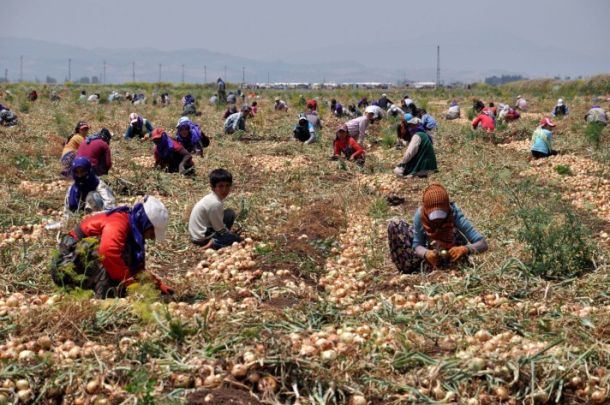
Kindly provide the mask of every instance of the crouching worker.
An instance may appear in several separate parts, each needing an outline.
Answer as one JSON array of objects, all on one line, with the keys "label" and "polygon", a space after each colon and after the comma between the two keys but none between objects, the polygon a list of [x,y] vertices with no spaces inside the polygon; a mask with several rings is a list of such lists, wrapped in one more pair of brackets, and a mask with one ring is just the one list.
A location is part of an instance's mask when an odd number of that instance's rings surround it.
[{"label": "crouching worker", "polygon": [[115,205],[115,198],[110,188],[104,181],[97,177],[89,160],[84,157],[76,157],[72,163],[71,168],[71,172],[74,182],[68,189],[65,199],[64,210],[64,214],[67,218],[73,213],[88,211],[96,212],[100,211],[113,209]]},{"label": "crouching worker", "polygon": [[153,131],[152,140],[155,145],[154,150],[155,168],[171,173],[179,173],[185,175],[190,174],[194,174],[194,164],[192,160],[192,156],[181,144],[169,137],[163,128],[157,128]]},{"label": "crouching worker", "polygon": [[[146,196],[143,201],[136,204],[131,208],[123,206],[104,213],[100,213],[87,217],[74,229],[62,237],[58,250],[53,256],[50,268],[52,278],[56,285],[69,289],[78,288],[94,291],[95,297],[100,299],[124,296],[126,287],[145,274],[145,239],[164,240],[168,223],[168,210],[156,197]],[[151,274],[153,280],[163,294],[171,294],[173,290]]]},{"label": "crouching worker", "polygon": [[176,141],[182,145],[190,154],[197,154],[202,157],[203,155],[204,148],[208,147],[210,143],[209,138],[203,133],[198,125],[194,123],[187,117],[181,117],[176,126],[177,131],[175,137]]},{"label": "crouching worker", "polygon": [[228,209],[224,209],[223,202],[230,193],[232,186],[232,177],[231,173],[224,169],[214,169],[209,176],[210,184],[212,191],[195,204],[191,212],[189,220],[189,231],[192,243],[206,248],[219,249],[230,246],[235,242],[239,242],[243,239],[236,233],[230,232],[236,217],[235,211]]},{"label": "crouching worker", "polygon": [[246,132],[246,121],[249,116],[251,116],[251,111],[252,111],[250,106],[242,106],[241,111],[237,113],[232,114],[225,120],[224,125],[224,134],[233,134],[239,131]]},{"label": "crouching worker", "polygon": [[425,131],[419,118],[415,117],[408,113],[404,115],[403,119],[406,123],[408,131],[404,140],[408,142],[408,146],[401,161],[394,170],[394,173],[399,176],[406,176],[410,175],[425,176],[429,173],[437,171],[437,163],[430,135]]},{"label": "crouching worker", "polygon": [[420,270],[429,271],[439,267],[448,267],[465,259],[468,255],[486,252],[488,248],[485,238],[475,229],[455,203],[450,202],[447,192],[443,186],[437,183],[432,183],[424,190],[422,205],[415,213],[412,227],[405,221],[401,219],[391,219],[388,225],[388,238],[391,258],[400,273],[413,273]]},{"label": "crouching worker", "polygon": [[306,115],[303,113],[299,115],[299,120],[293,131],[293,135],[295,139],[306,144],[310,144],[316,140],[316,135],[314,126],[308,119]]},{"label": "crouching worker", "polygon": [[345,123],[336,130],[336,137],[333,143],[334,153],[330,160],[338,160],[342,153],[348,161],[353,161],[359,166],[364,166],[365,162],[365,152],[355,139],[349,135],[348,127]]},{"label": "crouching worker", "polygon": [[552,149],[552,134],[550,129],[556,126],[549,118],[542,118],[539,125],[532,134],[532,143],[531,152],[534,159],[544,158],[553,155],[557,155],[558,151]]},{"label": "crouching worker", "polygon": [[0,125],[5,126],[14,126],[18,124],[18,120],[16,115],[7,107],[6,107],[1,104],[0,105]]},{"label": "crouching worker", "polygon": [[131,113],[129,117],[130,123],[124,135],[124,139],[128,140],[137,137],[140,139],[146,139],[147,135],[151,134],[153,130],[153,126],[151,122],[143,117],[136,113]]}]

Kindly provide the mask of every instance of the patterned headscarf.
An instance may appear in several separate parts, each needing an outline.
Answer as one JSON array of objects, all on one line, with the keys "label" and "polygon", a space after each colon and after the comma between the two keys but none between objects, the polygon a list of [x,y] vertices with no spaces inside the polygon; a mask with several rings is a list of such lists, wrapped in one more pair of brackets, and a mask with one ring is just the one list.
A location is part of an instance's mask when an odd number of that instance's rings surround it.
[{"label": "patterned headscarf", "polygon": [[[76,157],[72,163],[71,168],[71,172],[74,182],[70,188],[68,196],[68,203],[70,211],[74,212],[78,210],[84,202],[89,192],[96,190],[99,184],[100,179],[96,176],[90,161],[85,157]],[[81,177],[77,177],[75,171],[79,167],[86,169],[86,174]]]}]

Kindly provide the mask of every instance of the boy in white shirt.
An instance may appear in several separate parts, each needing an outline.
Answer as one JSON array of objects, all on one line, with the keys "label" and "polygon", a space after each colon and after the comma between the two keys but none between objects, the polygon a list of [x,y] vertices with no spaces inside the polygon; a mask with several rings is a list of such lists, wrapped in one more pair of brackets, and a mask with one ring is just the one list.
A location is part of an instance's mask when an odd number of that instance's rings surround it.
[{"label": "boy in white shirt", "polygon": [[242,239],[238,234],[230,232],[236,217],[235,211],[228,209],[224,209],[223,202],[231,191],[232,185],[232,177],[231,173],[224,169],[216,169],[211,172],[209,176],[212,192],[207,195],[195,204],[191,212],[189,223],[189,231],[192,242],[197,245],[217,250],[231,245],[235,242],[240,242]]}]

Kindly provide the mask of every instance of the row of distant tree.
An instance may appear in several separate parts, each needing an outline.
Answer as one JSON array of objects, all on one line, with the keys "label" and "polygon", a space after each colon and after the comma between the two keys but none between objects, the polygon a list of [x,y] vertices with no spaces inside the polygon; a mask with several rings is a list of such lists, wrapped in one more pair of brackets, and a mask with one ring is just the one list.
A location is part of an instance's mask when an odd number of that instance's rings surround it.
[{"label": "row of distant tree", "polygon": [[[521,75],[509,75],[495,76],[485,78],[484,83],[491,85],[500,85],[505,84],[511,82],[522,80],[527,80],[527,78]],[[84,84],[97,84],[101,83],[101,82],[98,76],[84,76],[79,79],[73,82],[75,83]],[[51,84],[57,84],[58,82],[56,78],[47,75],[44,83]],[[4,77],[0,77],[0,84],[6,81]],[[571,76],[566,76],[563,80],[571,80]],[[555,76],[554,79],[557,80],[561,80],[561,76]],[[42,83],[37,77],[35,80],[36,83]],[[68,78],[66,77],[64,81],[67,82]],[[583,78],[580,75],[578,78],[579,79]],[[400,85],[405,82],[399,82]]]},{"label": "row of distant tree", "polygon": [[[510,75],[494,76],[496,75],[489,77],[485,78],[485,83],[491,85],[500,85],[505,84],[511,82],[522,80],[527,80],[527,78],[520,75]],[[562,79],[565,80],[571,80],[571,76],[566,76]],[[553,80],[562,80],[560,76],[555,76]],[[577,77],[578,80],[582,79],[582,75]]]},{"label": "row of distant tree", "polygon": [[[101,82],[98,76],[92,76],[90,77],[84,76],[79,79],[73,82],[75,83],[84,84],[97,84],[101,83]],[[58,82],[56,78],[47,75],[44,82],[47,84],[57,84]],[[35,78],[35,83],[42,83],[41,79]],[[6,82],[5,78],[0,77],[0,83]],[[63,82],[68,82],[67,76]]]}]

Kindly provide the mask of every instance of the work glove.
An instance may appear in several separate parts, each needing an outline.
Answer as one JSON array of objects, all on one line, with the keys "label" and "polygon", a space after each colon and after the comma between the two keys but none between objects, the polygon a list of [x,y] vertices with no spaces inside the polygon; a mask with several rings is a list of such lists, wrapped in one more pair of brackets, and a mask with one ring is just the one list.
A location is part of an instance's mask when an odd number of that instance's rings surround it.
[{"label": "work glove", "polygon": [[161,279],[154,274],[150,273],[151,276],[153,281],[156,286],[161,292],[164,295],[172,295],[174,292],[173,288],[172,288],[164,283]]},{"label": "work glove", "polygon": [[455,262],[469,254],[469,249],[465,246],[456,246],[449,249],[448,253],[451,259],[451,262]]},{"label": "work glove", "polygon": [[157,285],[158,289],[160,290],[163,295],[173,295],[174,293],[174,292],[173,288],[172,288],[161,281],[159,281],[159,282]]},{"label": "work glove", "polygon": [[436,268],[439,260],[439,256],[437,252],[434,250],[427,250],[425,254],[424,258],[429,265],[433,268]]}]

